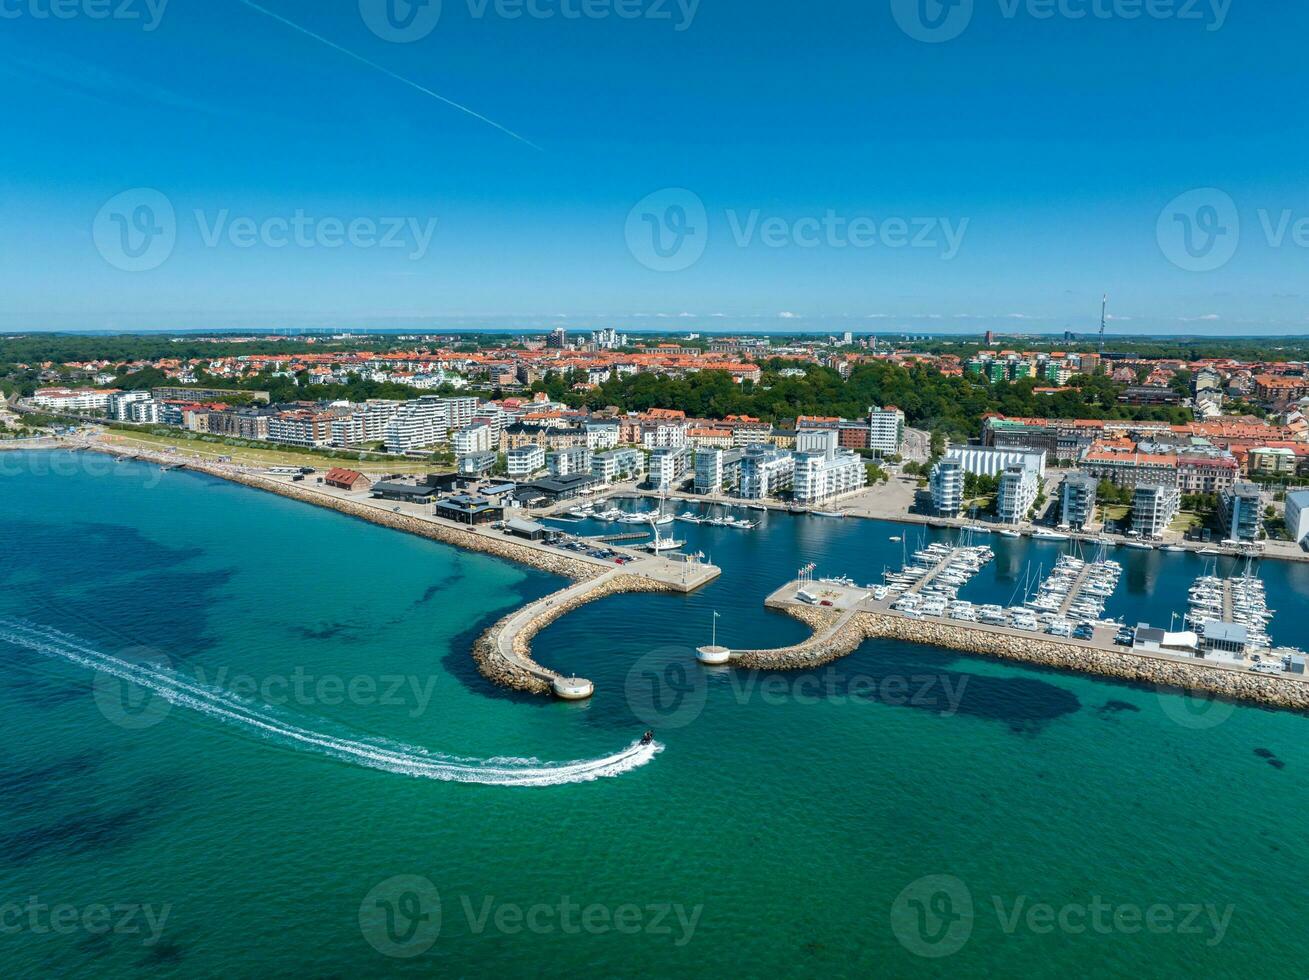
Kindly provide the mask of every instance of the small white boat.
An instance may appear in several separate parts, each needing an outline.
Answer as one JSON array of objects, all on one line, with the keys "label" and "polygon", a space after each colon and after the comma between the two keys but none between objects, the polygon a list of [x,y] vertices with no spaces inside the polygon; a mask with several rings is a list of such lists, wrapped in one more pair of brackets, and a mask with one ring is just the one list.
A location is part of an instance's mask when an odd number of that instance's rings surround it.
[{"label": "small white boat", "polygon": [[1155,550],[1154,545],[1148,542],[1136,540],[1131,540],[1123,542],[1124,547],[1140,550]]},{"label": "small white boat", "polygon": [[889,541],[893,542],[897,542],[897,543],[902,541],[902,536],[889,536]]},{"label": "small white boat", "polygon": [[762,511],[766,512],[768,510],[767,506],[760,504],[745,504],[746,509],[758,511]]},{"label": "small white boat", "polygon": [[1022,535],[1016,530],[1005,528],[996,532],[1001,536],[1009,538],[1018,538]]},{"label": "small white boat", "polygon": [[813,516],[842,519],[846,517],[845,512],[831,511],[825,511],[815,510],[810,512]]},{"label": "small white boat", "polygon": [[670,538],[659,538],[655,540],[642,545],[643,548],[656,553],[664,551],[676,550],[684,547],[685,542]]},{"label": "small white boat", "polygon": [[1164,552],[1176,553],[1184,551],[1186,549],[1174,544],[1167,544],[1159,547],[1157,550]]},{"label": "small white boat", "polygon": [[1046,529],[1038,529],[1033,531],[1031,537],[1035,539],[1054,541],[1065,541],[1069,540],[1069,535]]}]

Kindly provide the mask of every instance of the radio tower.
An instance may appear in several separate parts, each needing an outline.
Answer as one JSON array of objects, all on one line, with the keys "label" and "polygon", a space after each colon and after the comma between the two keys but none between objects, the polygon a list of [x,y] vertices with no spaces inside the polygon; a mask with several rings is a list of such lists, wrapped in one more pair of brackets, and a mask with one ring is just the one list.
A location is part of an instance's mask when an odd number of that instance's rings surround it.
[{"label": "radio tower", "polygon": [[1107,305],[1107,293],[1103,295],[1102,304],[1102,312],[1100,325],[1099,342],[1100,353],[1103,353],[1105,345],[1105,336]]}]

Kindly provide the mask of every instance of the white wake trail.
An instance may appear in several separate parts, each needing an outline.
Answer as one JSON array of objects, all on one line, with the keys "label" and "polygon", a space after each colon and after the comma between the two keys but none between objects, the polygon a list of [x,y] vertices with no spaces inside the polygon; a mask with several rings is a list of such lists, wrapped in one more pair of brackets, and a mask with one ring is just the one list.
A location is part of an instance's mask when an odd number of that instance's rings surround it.
[{"label": "white wake trail", "polygon": [[171,704],[185,707],[229,724],[239,725],[278,743],[306,749],[339,760],[379,770],[421,778],[492,785],[535,787],[584,782],[607,777],[614,777],[649,763],[662,748],[659,743],[633,744],[611,756],[566,763],[545,763],[535,759],[505,759],[478,760],[430,753],[419,747],[401,744],[388,747],[302,728],[274,714],[270,709],[248,703],[227,692],[215,690],[176,674],[128,662],[87,646],[75,637],[51,628],[0,619],[0,641],[65,660],[151,691]]}]

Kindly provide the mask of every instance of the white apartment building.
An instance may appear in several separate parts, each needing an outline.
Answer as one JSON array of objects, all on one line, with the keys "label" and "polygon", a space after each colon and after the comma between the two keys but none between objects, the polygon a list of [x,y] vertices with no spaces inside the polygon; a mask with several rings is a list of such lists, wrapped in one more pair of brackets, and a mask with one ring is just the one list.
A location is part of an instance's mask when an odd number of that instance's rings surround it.
[{"label": "white apartment building", "polygon": [[1006,467],[1000,475],[996,500],[997,516],[1002,523],[1016,524],[1027,519],[1027,515],[1039,495],[1039,484],[1037,474],[1022,463],[1015,463]]},{"label": "white apartment building", "polygon": [[773,496],[793,485],[795,470],[795,457],[790,453],[770,447],[755,445],[747,448],[741,460],[740,497],[747,499],[762,499]]},{"label": "white apartment building", "polygon": [[646,423],[642,425],[642,446],[647,449],[678,448],[687,446],[688,425],[684,422],[662,422]]},{"label": "white apartment building", "polygon": [[131,421],[131,405],[138,403],[152,401],[152,394],[146,390],[138,391],[118,391],[109,396],[106,403],[106,412],[109,417],[119,421]]},{"label": "white apartment building", "polygon": [[506,456],[508,476],[512,479],[527,479],[545,467],[546,463],[546,455],[544,447],[533,444],[528,444],[509,450]]},{"label": "white apartment building", "polygon": [[385,428],[384,441],[388,451],[401,453],[432,446],[447,440],[451,431],[467,426],[477,412],[478,400],[473,397],[442,398],[434,396],[423,396],[414,400],[403,402]]},{"label": "white apartment building", "polygon": [[695,469],[694,488],[696,493],[709,494],[718,493],[722,489],[724,480],[724,451],[720,448],[700,448],[695,451],[694,464]]},{"label": "white apartment building", "polygon": [[947,458],[940,459],[930,473],[930,487],[933,507],[937,513],[949,516],[957,516],[963,507],[964,496],[965,472],[959,460]]},{"label": "white apartment building", "polygon": [[608,484],[635,479],[639,480],[645,473],[645,454],[636,448],[624,448],[593,454],[591,461],[591,474]]},{"label": "white apartment building", "polygon": [[647,485],[654,490],[672,490],[678,488],[683,481],[691,464],[691,451],[683,446],[657,448],[651,452],[648,460]]},{"label": "white apartment building", "polygon": [[1285,503],[1285,527],[1292,540],[1302,544],[1309,535],[1309,491],[1301,490],[1287,493]]},{"label": "white apartment building", "polygon": [[111,396],[118,393],[116,389],[83,389],[52,388],[37,390],[30,401],[36,406],[66,412],[106,411]]},{"label": "white apartment building", "polygon": [[1012,464],[1020,464],[1035,473],[1036,477],[1043,477],[1046,469],[1046,450],[1037,451],[992,447],[960,446],[950,448],[944,458],[958,462],[965,473],[977,475],[996,476],[1002,473]]},{"label": "white apartment building", "polygon": [[384,440],[387,425],[397,413],[403,403],[397,400],[371,399],[333,420],[331,444],[342,447],[350,448]]},{"label": "white apartment building", "polygon": [[453,438],[453,450],[457,456],[473,453],[490,451],[492,447],[492,431],[490,426],[485,424],[470,424],[455,431]]},{"label": "white apartment building", "polygon": [[1132,530],[1145,539],[1156,539],[1162,536],[1180,510],[1180,492],[1175,485],[1138,484],[1134,491],[1132,513]]},{"label": "white apartment building", "polygon": [[618,445],[620,433],[620,425],[616,422],[587,422],[584,426],[588,449],[594,452],[612,449]]},{"label": "white apartment building", "polygon": [[869,415],[869,425],[870,429],[869,448],[883,455],[894,455],[899,453],[903,440],[905,425],[905,417],[903,411],[894,406],[887,406],[883,408],[871,408]]},{"label": "white apartment building", "polygon": [[803,504],[818,504],[861,488],[866,484],[867,474],[865,465],[859,455],[849,452],[841,452],[834,449],[826,452],[798,452],[794,454],[793,496],[796,502]]},{"label": "white apartment building", "polygon": [[565,448],[546,454],[546,464],[549,474],[554,477],[561,477],[590,472],[592,453],[583,446]]}]

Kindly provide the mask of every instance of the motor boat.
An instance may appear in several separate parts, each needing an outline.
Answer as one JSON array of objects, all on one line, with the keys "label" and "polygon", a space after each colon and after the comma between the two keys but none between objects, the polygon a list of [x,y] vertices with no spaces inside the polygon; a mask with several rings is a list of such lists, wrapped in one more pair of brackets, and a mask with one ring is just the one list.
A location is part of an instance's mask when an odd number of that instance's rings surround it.
[{"label": "motor boat", "polygon": [[654,739],[654,734],[652,730],[647,730],[640,739],[640,744],[644,746],[652,743]]}]

